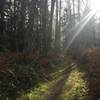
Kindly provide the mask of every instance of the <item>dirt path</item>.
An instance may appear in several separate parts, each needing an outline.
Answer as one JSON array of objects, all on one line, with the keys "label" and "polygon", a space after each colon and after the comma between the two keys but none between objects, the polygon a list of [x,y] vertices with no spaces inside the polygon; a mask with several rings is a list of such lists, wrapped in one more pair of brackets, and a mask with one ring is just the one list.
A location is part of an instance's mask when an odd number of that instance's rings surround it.
[{"label": "dirt path", "polygon": [[76,68],[76,66],[74,65],[72,66],[68,69],[66,69],[63,71],[59,81],[55,84],[54,85],[51,90],[49,94],[46,94],[44,100],[61,100],[61,95],[63,91],[64,87],[68,77],[69,77],[70,72]]},{"label": "dirt path", "polygon": [[51,88],[53,88],[50,93],[46,98],[46,100],[59,100],[60,98],[60,94],[61,96],[65,83],[65,82],[68,76],[64,76]]}]

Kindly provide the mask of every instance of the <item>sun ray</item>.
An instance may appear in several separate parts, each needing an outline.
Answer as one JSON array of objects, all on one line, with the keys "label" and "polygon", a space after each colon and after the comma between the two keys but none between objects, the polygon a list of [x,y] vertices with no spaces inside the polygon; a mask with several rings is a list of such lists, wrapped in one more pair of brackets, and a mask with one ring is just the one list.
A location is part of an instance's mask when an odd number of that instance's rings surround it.
[{"label": "sun ray", "polygon": [[80,33],[85,26],[88,22],[93,16],[95,13],[94,11],[91,11],[88,15],[81,20],[72,30],[73,31],[77,29],[79,27],[80,27],[77,31],[76,33],[75,31],[75,33],[71,39],[66,49],[68,50],[75,39]]}]

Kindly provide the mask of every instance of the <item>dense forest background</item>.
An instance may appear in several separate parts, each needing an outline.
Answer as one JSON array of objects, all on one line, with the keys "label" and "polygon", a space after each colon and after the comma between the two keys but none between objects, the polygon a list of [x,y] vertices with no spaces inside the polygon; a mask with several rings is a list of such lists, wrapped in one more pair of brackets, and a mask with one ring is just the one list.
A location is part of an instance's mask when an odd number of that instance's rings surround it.
[{"label": "dense forest background", "polygon": [[[89,0],[70,0],[66,1],[62,0],[24,0],[1,0],[0,3],[0,51],[7,51],[26,52],[33,52],[38,51],[41,55],[45,56],[47,55],[49,51],[53,50],[62,51],[67,49],[72,45],[71,47],[75,49],[88,47],[99,46],[99,37],[97,33],[99,33],[99,15],[98,17],[91,13],[93,13],[91,10]],[[77,37],[76,41],[75,41],[73,45],[72,41],[76,39],[73,39]]]}]

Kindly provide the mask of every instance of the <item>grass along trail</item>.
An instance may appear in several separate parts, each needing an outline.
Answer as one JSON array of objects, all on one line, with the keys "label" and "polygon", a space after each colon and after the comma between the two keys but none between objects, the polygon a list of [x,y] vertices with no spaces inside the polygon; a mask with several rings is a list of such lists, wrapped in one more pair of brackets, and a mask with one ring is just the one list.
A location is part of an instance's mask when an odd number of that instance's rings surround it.
[{"label": "grass along trail", "polygon": [[85,96],[87,95],[88,90],[87,86],[87,82],[85,81],[83,77],[84,77],[84,73],[80,71],[76,65],[71,66],[73,67],[67,67],[67,66],[63,68],[63,67],[59,69],[59,70],[52,74],[53,80],[51,81],[47,81],[49,82],[38,84],[40,85],[33,90],[19,98],[16,100],[85,100]]}]

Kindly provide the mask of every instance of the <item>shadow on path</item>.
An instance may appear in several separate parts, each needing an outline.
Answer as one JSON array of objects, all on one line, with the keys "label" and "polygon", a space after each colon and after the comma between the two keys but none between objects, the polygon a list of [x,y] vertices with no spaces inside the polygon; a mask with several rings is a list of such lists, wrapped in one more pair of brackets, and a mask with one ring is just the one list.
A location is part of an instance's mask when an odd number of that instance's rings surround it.
[{"label": "shadow on path", "polygon": [[43,99],[46,100],[61,100],[61,97],[60,97],[63,91],[66,81],[69,76],[71,71],[75,68],[77,67],[73,65],[74,66],[72,66],[67,69],[66,69],[63,71],[61,77],[60,75],[60,80],[55,84],[54,85],[51,90],[49,94],[46,94],[45,98]]}]

